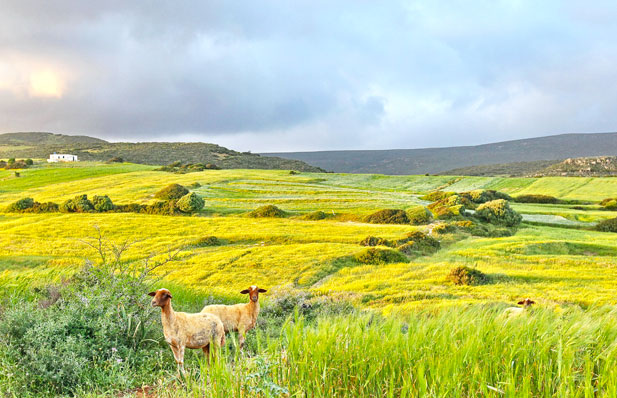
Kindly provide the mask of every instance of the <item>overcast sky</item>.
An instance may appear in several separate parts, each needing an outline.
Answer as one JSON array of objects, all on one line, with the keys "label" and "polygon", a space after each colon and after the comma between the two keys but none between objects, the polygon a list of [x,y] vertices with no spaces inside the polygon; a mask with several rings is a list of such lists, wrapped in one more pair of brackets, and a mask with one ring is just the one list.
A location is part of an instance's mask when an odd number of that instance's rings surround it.
[{"label": "overcast sky", "polygon": [[3,0],[0,9],[0,131],[41,131],[91,135],[114,141],[201,141],[217,143],[237,150],[268,151],[409,148],[475,144],[568,132],[617,132],[617,4],[613,1],[366,1],[360,0],[338,1],[131,1]]}]

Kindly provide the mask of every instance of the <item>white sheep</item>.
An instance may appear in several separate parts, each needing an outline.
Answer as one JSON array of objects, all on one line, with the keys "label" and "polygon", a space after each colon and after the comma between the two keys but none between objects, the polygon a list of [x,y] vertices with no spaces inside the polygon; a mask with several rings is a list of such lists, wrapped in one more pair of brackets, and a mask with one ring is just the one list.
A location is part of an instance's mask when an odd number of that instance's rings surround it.
[{"label": "white sheep", "polygon": [[209,361],[209,352],[211,343],[217,351],[225,344],[225,334],[222,322],[219,318],[214,315],[206,313],[198,313],[194,314],[174,311],[171,304],[172,296],[168,289],[163,288],[147,294],[154,297],[150,305],[161,307],[162,312],[161,317],[165,339],[172,350],[180,373],[184,374],[183,360],[185,348],[196,349],[201,348]]},{"label": "white sheep", "polygon": [[511,316],[516,316],[521,314],[525,311],[533,304],[535,304],[536,303],[529,298],[527,298],[519,302],[516,304],[523,305],[523,307],[510,307],[505,309],[504,311],[504,315]]},{"label": "white sheep", "polygon": [[259,288],[256,286],[252,286],[248,289],[242,290],[240,294],[249,294],[250,302],[245,304],[225,305],[209,305],[204,307],[201,312],[213,314],[219,317],[223,324],[225,332],[238,331],[238,340],[240,348],[244,346],[246,332],[255,327],[260,308],[258,299],[259,293],[264,293],[268,290]]}]

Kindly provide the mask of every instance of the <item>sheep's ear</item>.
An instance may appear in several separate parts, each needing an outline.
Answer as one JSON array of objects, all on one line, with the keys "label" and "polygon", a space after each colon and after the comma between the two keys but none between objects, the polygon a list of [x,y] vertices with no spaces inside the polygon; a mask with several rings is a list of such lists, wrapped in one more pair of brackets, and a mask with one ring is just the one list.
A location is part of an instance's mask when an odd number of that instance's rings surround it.
[{"label": "sheep's ear", "polygon": [[243,294],[248,294],[250,291],[247,289],[242,290],[240,293]]},{"label": "sheep's ear", "polygon": [[146,294],[150,296],[155,296],[156,293],[154,292],[150,292]]},{"label": "sheep's ear", "polygon": [[170,299],[174,297],[169,293],[166,293],[166,297],[170,298]]},{"label": "sheep's ear", "polygon": [[516,304],[523,305],[524,303],[524,301],[520,301]]},{"label": "sheep's ear", "polygon": [[258,288],[258,292],[263,293],[267,292],[267,290],[265,289],[260,288],[259,290]]},{"label": "sheep's ear", "polygon": [[531,301],[530,299],[529,304],[535,304],[535,301]]}]

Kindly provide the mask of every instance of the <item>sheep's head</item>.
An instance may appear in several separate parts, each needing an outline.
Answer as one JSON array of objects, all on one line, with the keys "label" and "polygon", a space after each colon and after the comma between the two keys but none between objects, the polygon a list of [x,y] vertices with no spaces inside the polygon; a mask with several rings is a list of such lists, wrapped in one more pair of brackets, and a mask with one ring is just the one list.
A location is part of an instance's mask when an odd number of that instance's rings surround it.
[{"label": "sheep's head", "polygon": [[250,300],[253,302],[258,302],[258,299],[259,293],[264,293],[268,290],[259,288],[258,287],[254,285],[250,287],[247,289],[243,290],[239,293],[244,294],[249,294]]},{"label": "sheep's head", "polygon": [[155,292],[151,292],[147,295],[154,297],[151,302],[151,305],[154,306],[164,307],[168,304],[172,297],[169,290],[164,288],[160,289],[159,289]]},{"label": "sheep's head", "polygon": [[519,305],[523,305],[524,307],[528,307],[536,303],[529,298],[527,298],[523,300],[518,302]]}]

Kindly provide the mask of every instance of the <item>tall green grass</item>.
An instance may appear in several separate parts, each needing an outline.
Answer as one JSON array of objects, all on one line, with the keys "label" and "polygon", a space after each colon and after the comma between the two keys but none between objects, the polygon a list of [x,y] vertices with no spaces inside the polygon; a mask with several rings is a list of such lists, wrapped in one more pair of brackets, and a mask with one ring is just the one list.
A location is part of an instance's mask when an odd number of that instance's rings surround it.
[{"label": "tall green grass", "polygon": [[617,397],[617,310],[613,307],[599,307],[584,311],[577,307],[562,309],[539,309],[511,318],[503,316],[503,307],[474,306],[467,308],[453,308],[410,315],[406,320],[386,319],[367,314],[325,317],[310,325],[299,318],[292,319],[282,328],[280,338],[261,339],[254,357],[236,355],[231,359],[225,357],[208,368],[202,361],[199,374],[196,370],[185,386],[168,391],[165,396],[242,397],[246,396],[345,397]]}]

